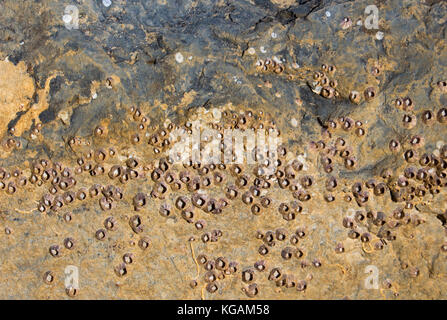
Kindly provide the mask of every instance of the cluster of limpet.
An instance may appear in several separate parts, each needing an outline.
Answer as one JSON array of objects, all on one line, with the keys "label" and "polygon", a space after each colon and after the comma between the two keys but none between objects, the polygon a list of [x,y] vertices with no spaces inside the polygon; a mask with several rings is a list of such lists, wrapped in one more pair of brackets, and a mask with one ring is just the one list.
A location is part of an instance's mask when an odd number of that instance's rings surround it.
[{"label": "cluster of limpet", "polygon": [[[432,153],[423,152],[426,140],[419,134],[409,134],[405,139],[395,138],[390,141],[388,149],[404,166],[402,171],[383,170],[380,175],[364,180],[346,181],[337,175],[341,171],[358,169],[359,164],[354,151],[356,142],[367,134],[366,122],[345,116],[329,120],[323,126],[320,140],[311,141],[298,152],[281,144],[264,154],[257,149],[245,151],[255,159],[254,163],[223,163],[223,156],[218,163],[204,163],[191,161],[178,161],[171,152],[176,142],[176,133],[192,138],[196,130],[200,130],[202,137],[196,148],[202,152],[217,140],[222,156],[233,152],[224,140],[225,130],[262,131],[268,136],[281,137],[281,133],[272,117],[263,111],[239,110],[229,107],[207,110],[197,110],[175,124],[169,120],[155,124],[137,107],[131,107],[128,114],[129,132],[117,138],[127,146],[124,152],[118,149],[119,143],[111,146],[107,139],[113,132],[105,123],[98,124],[89,137],[71,137],[66,144],[77,155],[72,163],[42,159],[34,160],[26,169],[0,169],[0,191],[9,196],[30,190],[39,195],[36,211],[49,216],[59,215],[69,224],[73,218],[72,211],[80,206],[91,206],[105,215],[99,224],[94,226],[90,237],[98,242],[106,240],[119,230],[128,230],[132,235],[137,248],[123,251],[114,263],[113,271],[117,279],[128,276],[134,265],[139,263],[139,255],[150,254],[151,238],[148,233],[151,227],[147,222],[148,214],[160,216],[162,220],[177,219],[191,231],[190,246],[194,238],[204,251],[227,239],[229,232],[217,224],[220,218],[230,216],[236,209],[256,219],[266,217],[279,227],[256,232],[257,245],[253,253],[258,257],[255,261],[230,260],[216,252],[207,255],[203,253],[193,260],[199,265],[197,277],[190,281],[191,288],[203,287],[201,295],[219,293],[225,278],[233,275],[240,280],[241,290],[250,298],[260,296],[262,279],[278,288],[306,290],[310,284],[311,277],[302,277],[292,271],[291,264],[296,263],[303,268],[311,267],[317,269],[326,264],[323,258],[306,245],[309,227],[302,218],[307,215],[315,201],[324,201],[325,205],[336,207],[337,200],[342,200],[350,209],[337,219],[347,238],[358,242],[365,253],[380,252],[389,242],[398,239],[401,226],[417,227],[426,221],[414,208],[428,196],[440,193],[447,185],[447,145],[440,142]],[[443,126],[447,122],[447,109],[425,110],[416,115],[411,97],[397,98],[393,104],[403,113],[403,127],[411,132],[417,126]],[[62,241],[50,244],[47,251],[52,258],[60,258],[72,252],[82,244],[75,235],[65,234]],[[370,208],[369,204],[385,198],[398,206],[390,212],[379,207]],[[49,269],[43,276],[43,282],[51,286],[54,282],[55,272]],[[340,255],[345,253],[345,243],[337,240],[333,253]],[[66,294],[72,297],[79,295],[78,289],[68,288]],[[125,224],[115,215],[122,210],[126,211]],[[335,67],[325,66],[323,75],[335,72]],[[207,128],[218,134],[214,138],[207,135]],[[420,272],[413,271],[416,278]]]},{"label": "cluster of limpet", "polygon": [[[325,64],[321,65],[320,69],[313,72],[312,79],[308,80],[307,84],[314,93],[328,99],[336,98],[341,96],[341,92],[343,92],[343,88],[340,89],[337,81],[335,75],[337,69],[335,65]],[[377,97],[377,89],[373,86],[368,86],[361,92],[354,90],[350,91],[348,96],[346,98],[350,100],[351,103],[355,104],[359,104],[363,101],[369,102]],[[380,74],[380,68],[374,65],[371,69],[371,74],[376,77]],[[348,19],[347,24],[349,25],[350,21]]]},{"label": "cluster of limpet", "polygon": [[340,134],[340,132],[347,134],[353,134],[358,137],[362,137],[366,135],[366,129],[364,123],[360,120],[355,120],[349,117],[340,117],[334,120],[329,120],[322,132],[322,139],[318,141],[310,141],[309,150],[318,153],[323,171],[329,174],[333,172],[334,167],[337,163],[342,164],[347,170],[354,170],[358,165],[358,160],[354,153],[354,148],[349,143],[347,139]]},{"label": "cluster of limpet", "polygon": [[308,80],[308,84],[313,92],[325,98],[330,99],[334,98],[339,96],[339,92],[336,90],[338,83],[334,76],[337,68],[333,65],[322,64],[320,71],[315,71],[310,82]]},{"label": "cluster of limpet", "polygon": [[38,138],[42,137],[42,133],[43,125],[41,122],[35,122],[25,131],[23,136],[20,136],[16,127],[15,126],[9,127],[7,134],[0,141],[0,147],[6,152],[13,152],[23,148],[24,145],[38,139]]},{"label": "cluster of limpet", "polygon": [[283,63],[278,58],[274,57],[272,58],[268,58],[264,60],[260,59],[256,61],[256,65],[257,69],[266,72],[272,72],[276,74],[282,74],[285,69],[285,67]]},{"label": "cluster of limpet", "polygon": [[[405,170],[394,177],[388,184],[391,190],[392,199],[396,202],[405,201],[412,201],[419,198],[423,198],[427,194],[436,194],[440,193],[440,189],[446,187],[447,151],[447,146],[442,141],[438,142],[435,150],[432,153],[424,152],[425,139],[422,135],[410,134],[405,140],[393,139],[389,142],[389,150],[397,155],[401,156],[406,164]],[[447,108],[440,108],[436,114],[430,110],[423,110],[420,117],[424,126],[431,126],[436,125],[441,126],[446,123],[445,118],[447,114]],[[405,114],[403,117],[402,125],[405,129],[412,130],[417,124],[417,116],[414,114]],[[396,107],[400,107],[403,105],[407,107],[412,107],[411,99],[407,98],[402,101],[398,98],[395,102]]]},{"label": "cluster of limpet", "polygon": [[[351,195],[347,194],[344,199],[349,202],[354,198],[358,207],[367,209],[353,211],[342,220],[343,226],[349,230],[347,234],[349,238],[360,240],[366,253],[370,252],[368,246],[375,250],[382,250],[387,243],[396,239],[397,230],[404,225],[411,225],[415,227],[425,222],[424,218],[414,210],[416,205],[425,199],[428,194],[435,195],[447,186],[447,164],[446,160],[447,152],[447,147],[443,142],[438,142],[436,150],[432,153],[422,153],[425,142],[424,136],[414,134],[406,136],[406,140],[392,139],[389,144],[389,148],[392,153],[402,156],[402,160],[407,164],[402,172],[382,171],[379,177],[353,183],[351,189]],[[353,131],[359,138],[367,133],[362,122],[345,117],[341,117],[336,120],[329,120],[326,127],[322,131],[322,140],[310,143],[310,150],[318,151],[323,171],[330,174],[333,170],[334,158],[352,156],[352,162],[344,162],[346,169],[356,169],[355,157],[352,153],[353,149],[347,143],[346,139],[334,136],[339,128],[346,132]],[[391,202],[403,204],[390,212],[382,211],[378,208],[372,209],[366,206],[369,200],[388,196]],[[421,113],[424,125],[444,124],[445,108],[440,108],[436,111],[426,110]],[[411,98],[397,98],[394,105],[404,111],[412,111],[414,107]],[[416,115],[404,114],[403,128],[410,130],[417,126]],[[332,192],[338,187],[337,179],[333,176],[329,176],[326,185],[327,191]],[[344,244],[338,243],[335,249],[337,253],[344,253]],[[331,202],[336,199],[330,194],[326,196],[326,202]],[[419,272],[415,272],[415,278]]]},{"label": "cluster of limpet", "polygon": [[[203,281],[205,284],[205,288],[208,293],[212,294],[216,292],[219,288],[219,284],[226,278],[230,276],[235,275],[238,271],[238,263],[234,261],[229,261],[229,259],[225,257],[210,258],[205,254],[200,254],[197,258],[196,262],[204,269]],[[197,279],[193,279],[190,283],[191,288],[195,288],[199,285]]]}]

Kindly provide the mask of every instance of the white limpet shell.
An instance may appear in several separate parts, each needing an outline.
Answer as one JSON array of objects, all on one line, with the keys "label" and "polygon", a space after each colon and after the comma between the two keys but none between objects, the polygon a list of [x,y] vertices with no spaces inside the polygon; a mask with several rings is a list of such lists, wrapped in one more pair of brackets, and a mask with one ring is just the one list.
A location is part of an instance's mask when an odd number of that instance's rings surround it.
[{"label": "white limpet shell", "polygon": [[297,127],[298,125],[298,121],[294,118],[292,118],[290,122],[293,127]]},{"label": "white limpet shell", "polygon": [[177,63],[181,63],[185,60],[184,59],[183,55],[179,52],[177,54],[176,52],[175,58],[177,62]]}]

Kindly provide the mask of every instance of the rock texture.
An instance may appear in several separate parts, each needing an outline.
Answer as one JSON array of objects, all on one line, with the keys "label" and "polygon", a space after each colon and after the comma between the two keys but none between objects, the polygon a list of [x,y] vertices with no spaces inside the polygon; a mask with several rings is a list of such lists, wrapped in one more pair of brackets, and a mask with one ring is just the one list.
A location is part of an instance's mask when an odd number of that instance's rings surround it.
[{"label": "rock texture", "polygon": [[[60,299],[444,299],[446,290],[447,156],[447,52],[446,47],[447,5],[446,1],[360,1],[299,0],[112,1],[109,7],[99,0],[55,1],[5,1],[0,1],[0,205],[0,298]],[[203,129],[263,130],[282,139],[274,174],[261,173],[264,164],[184,165],[167,161],[174,131],[188,132],[199,119]],[[66,286],[66,266],[78,268],[79,287]],[[377,8],[378,25],[371,27],[373,10],[364,10],[372,4]],[[78,22],[78,28],[66,27],[68,22]],[[67,4],[77,9],[68,13]]]}]

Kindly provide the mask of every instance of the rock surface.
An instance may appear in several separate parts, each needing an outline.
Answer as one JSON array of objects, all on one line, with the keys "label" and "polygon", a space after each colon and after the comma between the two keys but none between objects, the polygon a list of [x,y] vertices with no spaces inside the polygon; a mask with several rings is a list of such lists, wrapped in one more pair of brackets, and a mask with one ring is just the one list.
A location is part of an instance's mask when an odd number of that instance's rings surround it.
[{"label": "rock surface", "polygon": [[[2,1],[0,5],[0,198],[0,299],[241,299],[446,299],[447,219],[447,77],[447,3],[443,1],[364,1],[294,0],[114,1],[107,7],[100,0],[55,1]],[[202,130],[212,128],[223,134],[225,129],[265,131],[270,137],[279,133],[282,143],[277,152],[280,162],[272,175],[256,173],[263,163],[189,166],[165,161],[174,143],[173,133],[193,131],[198,120]],[[65,271],[77,269],[79,287],[67,287]],[[190,204],[203,196],[204,206]],[[201,140],[201,147],[211,143]]]}]

